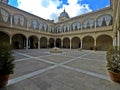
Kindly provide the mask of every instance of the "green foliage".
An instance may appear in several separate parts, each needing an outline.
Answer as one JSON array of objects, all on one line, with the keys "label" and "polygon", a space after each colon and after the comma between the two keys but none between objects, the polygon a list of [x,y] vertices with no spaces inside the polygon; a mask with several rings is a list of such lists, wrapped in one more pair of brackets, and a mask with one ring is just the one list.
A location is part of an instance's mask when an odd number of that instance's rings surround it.
[{"label": "green foliage", "polygon": [[106,66],[108,70],[113,70],[111,71],[119,73],[120,71],[120,47],[114,47],[110,48],[107,52],[106,57],[107,61],[107,65]]},{"label": "green foliage", "polygon": [[14,57],[13,57],[10,45],[6,44],[1,43],[3,44],[1,44],[0,42],[0,76],[9,74],[13,74],[14,64]]}]

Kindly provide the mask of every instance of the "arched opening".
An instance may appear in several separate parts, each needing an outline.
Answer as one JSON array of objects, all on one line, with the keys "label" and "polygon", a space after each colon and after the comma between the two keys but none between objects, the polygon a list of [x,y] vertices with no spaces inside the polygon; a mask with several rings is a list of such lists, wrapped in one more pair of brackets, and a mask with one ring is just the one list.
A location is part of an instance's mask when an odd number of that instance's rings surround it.
[{"label": "arched opening", "polygon": [[10,44],[10,39],[8,35],[8,34],[5,33],[0,31],[0,43],[3,43]]},{"label": "arched opening", "polygon": [[64,38],[63,41],[63,48],[70,48],[70,39],[68,38]]},{"label": "arched opening", "polygon": [[94,38],[90,36],[87,36],[83,38],[83,49],[89,50],[93,50],[94,48]]},{"label": "arched opening", "polygon": [[61,40],[62,39],[58,38],[56,40],[56,47],[61,48]]},{"label": "arched opening", "polygon": [[72,37],[71,43],[72,47],[70,48],[75,49],[80,48],[80,44],[81,46],[80,42],[80,38],[76,37],[74,37],[73,39]]},{"label": "arched opening", "polygon": [[97,50],[108,50],[108,48],[112,46],[113,40],[111,36],[106,35],[102,35],[98,37],[96,41],[96,46]]},{"label": "arched opening", "polygon": [[47,38],[45,37],[41,37],[40,42],[40,48],[47,48]]},{"label": "arched opening", "polygon": [[24,49],[26,46],[26,37],[24,35],[20,34],[15,34],[12,38],[12,44],[14,49]]},{"label": "arched opening", "polygon": [[38,47],[38,38],[35,36],[30,36],[28,40],[28,45],[30,49],[37,49]]},{"label": "arched opening", "polygon": [[54,47],[54,40],[55,39],[51,38],[49,40],[49,46],[47,47],[52,48]]}]

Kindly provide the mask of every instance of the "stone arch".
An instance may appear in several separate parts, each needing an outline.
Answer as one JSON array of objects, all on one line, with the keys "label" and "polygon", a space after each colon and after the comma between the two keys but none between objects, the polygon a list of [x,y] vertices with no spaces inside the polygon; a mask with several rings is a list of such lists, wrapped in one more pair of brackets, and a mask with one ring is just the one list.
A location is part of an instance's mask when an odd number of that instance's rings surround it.
[{"label": "stone arch", "polygon": [[56,29],[56,33],[60,33],[64,31],[63,30],[62,26],[57,26]]},{"label": "stone arch", "polygon": [[55,40],[54,39],[54,38],[50,38],[49,41],[49,46],[47,47],[52,48],[54,47]]},{"label": "stone arch", "polygon": [[58,38],[56,40],[56,47],[61,48],[62,47],[61,44],[61,40],[62,39]]},{"label": "stone arch", "polygon": [[95,42],[93,37],[91,36],[85,36],[82,41],[83,45],[83,49],[89,50],[93,50],[94,48],[94,42]]},{"label": "stone arch", "polygon": [[96,27],[100,27],[113,25],[112,24],[113,19],[112,15],[108,14],[106,14],[99,16],[96,20]]},{"label": "stone arch", "polygon": [[71,48],[75,49],[80,48],[81,42],[80,43],[80,38],[78,37],[73,37],[71,40],[71,45],[72,47]]},{"label": "stone arch", "polygon": [[41,29],[41,25],[36,18],[30,18],[27,23],[28,28],[31,29],[36,30],[40,30]]},{"label": "stone arch", "polygon": [[66,36],[63,40],[63,48],[70,48],[70,39],[67,37]]},{"label": "stone arch", "polygon": [[38,40],[37,36],[32,35],[32,37],[31,35],[28,39],[28,46],[30,49],[34,49],[38,48]]},{"label": "stone arch", "polygon": [[21,34],[14,34],[12,37],[12,45],[14,49],[24,49],[26,46],[26,39],[25,35]]},{"label": "stone arch", "polygon": [[87,29],[94,28],[95,21],[93,20],[95,19],[89,18],[87,19],[85,19],[82,24],[83,28],[83,29]]},{"label": "stone arch", "polygon": [[47,48],[47,38],[45,37],[41,37],[40,40],[40,48]]},{"label": "stone arch", "polygon": [[10,23],[10,13],[6,10],[2,8],[0,8],[0,22],[9,23]]},{"label": "stone arch", "polygon": [[18,14],[14,14],[12,19],[14,19],[12,21],[13,25],[24,27],[27,27],[27,20],[24,15],[20,14],[16,13]]},{"label": "stone arch", "polygon": [[0,31],[0,43],[3,43],[10,44],[10,38],[8,34],[4,32]]},{"label": "stone arch", "polygon": [[63,25],[63,32],[69,32],[71,30],[71,26],[70,25],[66,23],[66,24]]},{"label": "stone arch", "polygon": [[111,36],[107,35],[99,35],[101,36],[97,37],[96,42],[96,46],[97,50],[109,50],[107,49],[113,45],[113,40]]},{"label": "stone arch", "polygon": [[31,22],[31,28],[36,29],[38,30],[39,28],[39,24],[38,20],[34,19],[32,19]]},{"label": "stone arch", "polygon": [[55,29],[53,25],[50,25],[49,28],[49,32],[54,33],[55,31]]},{"label": "stone arch", "polygon": [[42,22],[41,27],[42,31],[43,31],[47,32],[48,30],[48,25],[44,22]]},{"label": "stone arch", "polygon": [[82,29],[81,28],[81,23],[78,21],[74,22],[72,24],[72,29],[73,31],[78,30]]}]

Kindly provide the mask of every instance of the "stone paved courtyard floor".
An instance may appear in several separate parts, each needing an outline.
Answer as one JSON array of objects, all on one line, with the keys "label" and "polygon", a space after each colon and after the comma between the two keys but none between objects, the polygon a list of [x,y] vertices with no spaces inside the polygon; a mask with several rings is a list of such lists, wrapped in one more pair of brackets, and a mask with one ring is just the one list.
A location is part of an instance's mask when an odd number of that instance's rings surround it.
[{"label": "stone paved courtyard floor", "polygon": [[86,50],[78,51],[77,49],[71,50],[65,49],[61,50],[64,52],[58,54],[50,53],[49,54],[49,49],[42,49],[38,50],[32,49],[34,50],[14,50],[15,62],[15,68],[14,73],[11,77],[6,87],[0,89],[1,90],[120,90],[120,84],[115,83],[110,81],[105,67],[106,62],[105,57],[105,53],[107,52],[101,51],[92,51]]}]

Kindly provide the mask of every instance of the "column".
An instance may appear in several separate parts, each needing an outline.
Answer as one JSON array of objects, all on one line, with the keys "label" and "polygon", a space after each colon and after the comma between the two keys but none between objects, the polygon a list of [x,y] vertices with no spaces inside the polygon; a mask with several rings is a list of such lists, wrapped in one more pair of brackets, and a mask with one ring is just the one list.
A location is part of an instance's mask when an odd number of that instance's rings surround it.
[{"label": "column", "polygon": [[81,26],[81,32],[83,28],[82,27],[82,23]]},{"label": "column", "polygon": [[63,38],[61,41],[61,48],[63,48]]},{"label": "column", "polygon": [[47,48],[50,48],[48,47],[49,45],[49,39],[47,39]]},{"label": "column", "polygon": [[70,40],[70,50],[72,45],[71,44],[71,37]]},{"label": "column", "polygon": [[95,52],[97,48],[96,45],[96,39],[94,39],[94,48]]},{"label": "column", "polygon": [[118,30],[118,46],[120,46],[120,30]]},{"label": "column", "polygon": [[54,39],[54,47],[56,47],[56,39]]},{"label": "column", "polygon": [[28,49],[28,38],[26,38],[26,49]]},{"label": "column", "polygon": [[[96,30],[96,22],[95,22],[95,30]],[[95,20],[96,21],[96,20]]]},{"label": "column", "polygon": [[118,32],[116,30],[115,35],[115,46],[118,46]]},{"label": "column", "polygon": [[10,36],[10,45],[12,45],[12,36]]},{"label": "column", "polygon": [[83,46],[83,41],[81,39],[81,47],[80,47],[82,50]]},{"label": "column", "polygon": [[12,27],[12,14],[10,17],[10,27]]},{"label": "column", "polygon": [[27,23],[27,29],[28,31],[29,24],[29,20]]},{"label": "column", "polygon": [[114,36],[113,41],[113,46],[115,46],[115,40],[116,40]]},{"label": "column", "polygon": [[38,39],[38,49],[40,49],[40,39]]}]

